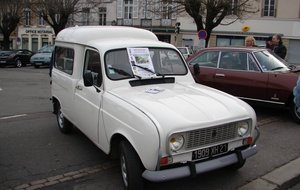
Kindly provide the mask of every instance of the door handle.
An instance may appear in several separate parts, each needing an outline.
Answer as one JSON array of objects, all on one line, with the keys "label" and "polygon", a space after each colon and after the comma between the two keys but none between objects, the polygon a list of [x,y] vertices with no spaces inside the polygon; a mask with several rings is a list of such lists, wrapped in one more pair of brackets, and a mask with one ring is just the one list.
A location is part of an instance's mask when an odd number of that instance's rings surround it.
[{"label": "door handle", "polygon": [[82,86],[78,85],[75,87],[77,90],[82,90],[83,89]]},{"label": "door handle", "polygon": [[217,77],[225,77],[225,74],[217,73],[214,75]]}]

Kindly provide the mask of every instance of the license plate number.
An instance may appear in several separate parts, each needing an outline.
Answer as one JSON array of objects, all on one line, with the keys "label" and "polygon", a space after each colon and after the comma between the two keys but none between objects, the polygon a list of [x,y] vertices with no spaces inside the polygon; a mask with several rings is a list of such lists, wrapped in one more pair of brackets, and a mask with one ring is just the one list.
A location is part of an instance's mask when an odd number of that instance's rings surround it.
[{"label": "license plate number", "polygon": [[0,63],[6,63],[6,61],[0,61]]},{"label": "license plate number", "polygon": [[225,153],[228,151],[228,144],[226,143],[227,144],[222,144],[210,147],[197,150],[192,152],[192,160],[196,160],[201,159],[212,157],[220,154]]}]

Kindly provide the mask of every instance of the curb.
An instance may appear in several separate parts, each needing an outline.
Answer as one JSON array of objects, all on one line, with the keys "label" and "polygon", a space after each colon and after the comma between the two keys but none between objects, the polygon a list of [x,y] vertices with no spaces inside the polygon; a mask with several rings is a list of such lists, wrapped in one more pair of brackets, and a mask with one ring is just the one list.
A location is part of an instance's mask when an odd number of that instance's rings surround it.
[{"label": "curb", "polygon": [[293,160],[282,166],[272,171],[265,175],[260,177],[245,185],[237,189],[240,190],[285,190],[294,185],[300,181],[300,158],[296,158],[298,159]]}]

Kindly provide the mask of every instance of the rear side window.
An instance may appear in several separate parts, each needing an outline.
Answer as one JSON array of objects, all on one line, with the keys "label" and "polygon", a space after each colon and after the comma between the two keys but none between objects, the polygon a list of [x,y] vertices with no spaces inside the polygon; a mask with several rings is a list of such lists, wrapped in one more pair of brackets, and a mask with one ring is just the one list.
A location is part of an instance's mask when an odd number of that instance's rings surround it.
[{"label": "rear side window", "polygon": [[206,52],[202,54],[196,58],[191,62],[189,63],[192,65],[198,64],[200,66],[213,67],[217,67],[218,60],[219,56],[219,51],[212,51],[210,52]]},{"label": "rear side window", "polygon": [[73,71],[74,61],[74,50],[71,48],[61,47],[57,47],[55,48],[54,61],[54,67],[68,74],[72,75]]}]

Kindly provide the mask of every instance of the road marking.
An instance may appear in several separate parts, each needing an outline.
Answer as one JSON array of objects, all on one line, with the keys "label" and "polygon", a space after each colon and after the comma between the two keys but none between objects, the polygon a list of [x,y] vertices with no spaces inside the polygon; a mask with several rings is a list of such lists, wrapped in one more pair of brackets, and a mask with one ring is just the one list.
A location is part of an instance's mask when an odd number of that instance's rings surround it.
[{"label": "road marking", "polygon": [[10,118],[24,117],[28,115],[26,114],[20,114],[19,115],[15,115],[3,117],[0,118],[0,120],[12,119]]},{"label": "road marking", "polygon": [[4,89],[0,88],[0,92],[1,91]]},{"label": "road marking", "polygon": [[29,183],[21,184],[13,188],[14,189],[18,189],[22,190],[29,189],[39,189],[43,187],[47,187],[51,186],[68,181],[74,180],[103,171],[105,171],[115,167],[118,166],[118,162],[114,161],[110,161],[94,166],[85,168],[75,171],[71,171],[67,173],[61,174],[54,176],[48,177],[44,179],[41,179],[30,182]]}]

